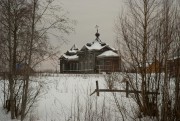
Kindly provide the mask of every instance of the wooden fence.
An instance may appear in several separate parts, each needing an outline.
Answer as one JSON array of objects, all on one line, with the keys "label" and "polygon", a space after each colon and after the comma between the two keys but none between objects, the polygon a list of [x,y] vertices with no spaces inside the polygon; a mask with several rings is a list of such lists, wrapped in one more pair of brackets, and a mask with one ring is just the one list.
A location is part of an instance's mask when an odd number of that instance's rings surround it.
[{"label": "wooden fence", "polygon": [[[140,93],[143,91],[133,90],[129,90],[129,84],[127,80],[126,83],[126,89],[124,90],[110,89],[99,89],[99,85],[97,80],[96,83],[96,88],[94,92],[90,94],[90,96],[94,94],[95,93],[96,93],[98,97],[100,94],[100,92],[125,92],[126,93],[126,97],[129,97],[129,93]],[[160,94],[157,92],[151,92],[147,91],[146,93],[149,94]]]}]

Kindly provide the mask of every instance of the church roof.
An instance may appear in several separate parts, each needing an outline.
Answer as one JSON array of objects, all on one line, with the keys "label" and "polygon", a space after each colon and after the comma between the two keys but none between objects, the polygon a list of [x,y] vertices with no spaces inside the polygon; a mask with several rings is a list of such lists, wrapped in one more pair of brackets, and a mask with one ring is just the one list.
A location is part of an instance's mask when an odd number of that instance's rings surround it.
[{"label": "church roof", "polygon": [[106,47],[110,46],[105,43],[101,42],[102,41],[98,38],[97,38],[91,43],[87,43],[86,46],[85,44],[81,50],[87,48],[89,50],[100,50],[105,47]]},{"label": "church roof", "polygon": [[111,50],[109,50],[104,52],[96,57],[99,57],[97,58],[110,57],[119,57],[119,55]]},{"label": "church roof", "polygon": [[70,50],[69,50],[60,57],[60,59],[63,58],[67,59],[68,61],[71,60],[78,60],[79,57],[77,55],[77,51],[80,50],[76,47],[75,43]]},{"label": "church roof", "polygon": [[106,52],[108,53],[103,53],[106,55],[102,55],[99,57],[104,56],[119,56],[114,52],[112,52],[116,49],[110,47],[110,46],[103,42],[99,39],[100,33],[99,35],[98,30],[97,28],[97,33],[95,34],[96,38],[93,42],[89,43],[88,43],[82,47],[80,51],[79,50],[76,46],[77,45],[73,45],[71,49],[67,51],[64,55],[61,56],[61,58],[65,58],[70,60],[74,59],[78,59],[78,54],[77,56],[78,52],[79,52],[83,51],[87,49],[89,51],[94,51],[92,50],[98,51],[104,49],[103,51],[109,50],[113,50],[111,51]]},{"label": "church roof", "polygon": [[78,60],[80,58],[76,55],[72,55],[70,56],[68,55],[64,54],[60,57],[63,58],[64,58],[68,60],[68,61],[71,60]]},{"label": "church roof", "polygon": [[66,52],[67,55],[73,55],[77,54],[78,49],[79,50],[76,46],[75,44],[74,44],[71,49]]},{"label": "church roof", "polygon": [[100,35],[98,31],[98,27],[96,24],[97,30],[96,35],[95,33],[96,38],[93,42],[89,43],[87,43],[87,44],[83,46],[81,50],[82,50],[86,49],[90,51],[94,50],[98,50],[97,51],[102,49],[106,47],[110,50],[115,50],[113,48],[109,47],[110,46],[100,40],[99,37]]}]

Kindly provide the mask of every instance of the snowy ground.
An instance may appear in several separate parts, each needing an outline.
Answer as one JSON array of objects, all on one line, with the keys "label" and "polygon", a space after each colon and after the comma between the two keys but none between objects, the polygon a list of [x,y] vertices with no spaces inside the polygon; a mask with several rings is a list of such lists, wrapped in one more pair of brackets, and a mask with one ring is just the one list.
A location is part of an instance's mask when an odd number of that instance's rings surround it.
[{"label": "snowy ground", "polygon": [[[39,83],[40,81],[42,86],[40,95],[37,102],[34,106],[30,112],[29,117],[31,117],[32,121],[90,121],[88,120],[99,121],[101,120],[106,121],[121,121],[122,117],[118,110],[112,93],[100,93],[100,95],[98,98],[95,94],[91,96],[90,95],[95,89],[95,81],[98,80],[99,82],[99,88],[103,89],[107,88],[105,79],[104,75],[94,75],[96,74],[88,75],[83,75],[63,74],[56,75],[52,75],[39,77],[33,77],[34,80],[38,80]],[[135,104],[131,97],[126,99],[125,94],[121,93],[115,94],[118,95],[118,100],[120,104],[121,110],[129,114],[130,116],[134,116],[136,114],[130,109],[134,108]],[[6,111],[2,110],[2,104],[0,101],[0,121],[11,121],[9,115],[5,115]],[[127,117],[126,120],[129,121],[131,120],[131,117]],[[2,91],[0,94],[2,99]],[[2,88],[2,84],[0,82],[1,86]]]}]

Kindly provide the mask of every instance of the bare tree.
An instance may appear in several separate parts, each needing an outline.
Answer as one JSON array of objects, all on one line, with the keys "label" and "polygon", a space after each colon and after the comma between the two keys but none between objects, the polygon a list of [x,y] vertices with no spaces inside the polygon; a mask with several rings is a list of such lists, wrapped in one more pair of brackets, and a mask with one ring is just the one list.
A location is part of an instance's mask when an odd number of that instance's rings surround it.
[{"label": "bare tree", "polygon": [[[172,109],[170,102],[171,103],[175,101],[172,98],[171,93],[172,89],[170,87],[170,78],[168,70],[168,64],[170,55],[173,49],[174,51],[173,43],[178,43],[174,41],[176,37],[177,33],[178,17],[177,6],[174,1],[168,0],[150,0],[141,0],[137,1],[129,0],[127,4],[129,9],[128,13],[119,17],[116,24],[116,28],[118,43],[121,43],[123,46],[120,51],[122,57],[127,64],[126,68],[131,67],[127,72],[136,72],[132,78],[132,74],[127,73],[128,81],[134,90],[141,90],[141,94],[135,94],[135,100],[139,106],[139,111],[144,114],[139,117],[148,115],[151,116],[156,116],[158,120],[171,120],[172,115],[170,113]],[[154,94],[148,94],[153,91],[162,93],[162,95],[158,97],[158,93]],[[161,107],[160,105],[161,110],[158,109],[158,105],[162,103]],[[159,98],[163,100],[159,102]]]},{"label": "bare tree", "polygon": [[[18,116],[16,110],[17,106],[21,116],[21,120],[25,120],[24,119],[30,107],[27,107],[29,96],[30,91],[29,90],[30,77],[31,73],[29,68],[34,67],[46,58],[44,57],[50,57],[54,56],[58,52],[53,52],[52,46],[48,41],[48,32],[50,29],[54,29],[58,30],[62,33],[68,33],[74,29],[68,24],[72,21],[64,15],[60,14],[54,11],[61,10],[60,7],[54,7],[53,4],[54,0],[43,2],[46,4],[42,5],[41,1],[37,0],[20,0],[10,1],[2,0],[0,3],[1,15],[2,15],[0,24],[1,26],[2,35],[4,36],[4,39],[0,39],[3,41],[2,45],[3,49],[1,48],[4,55],[4,61],[8,62],[8,67],[9,87],[10,95],[7,100],[9,101],[9,105],[11,113],[11,118],[13,119]],[[18,66],[23,66],[24,70],[20,75]],[[18,106],[16,100],[19,100]],[[22,97],[21,99],[17,99],[18,97]],[[37,98],[37,95],[33,96]],[[39,89],[36,91],[39,92]]]},{"label": "bare tree", "polygon": [[[150,63],[149,60],[153,61],[153,57],[150,53],[149,49],[150,49],[153,42],[154,37],[153,36],[154,31],[156,31],[156,27],[154,23],[157,22],[159,13],[155,13],[156,9],[157,10],[160,3],[155,0],[150,1],[146,0],[135,1],[129,0],[128,2],[130,14],[130,18],[126,17],[127,18],[120,18],[121,22],[120,24],[121,28],[122,35],[124,43],[126,46],[126,53],[130,54],[129,55],[130,60],[128,63],[133,67],[135,72],[139,72],[139,74],[141,78],[141,88],[140,88],[138,82],[140,80],[136,80],[137,85],[132,84],[133,88],[137,90],[138,89],[141,89],[142,93],[140,95],[136,93],[136,101],[138,104],[140,108],[140,112],[144,112],[144,115],[148,115],[150,113],[149,108],[149,101],[151,97],[146,93],[151,90],[150,84],[149,86],[151,80],[147,75],[147,64]],[[134,80],[128,80],[132,83],[133,83]],[[128,59],[123,58],[127,61]],[[123,54],[124,53],[120,54],[123,55]],[[136,79],[138,79],[137,76]],[[142,96],[142,101],[141,99]]]}]

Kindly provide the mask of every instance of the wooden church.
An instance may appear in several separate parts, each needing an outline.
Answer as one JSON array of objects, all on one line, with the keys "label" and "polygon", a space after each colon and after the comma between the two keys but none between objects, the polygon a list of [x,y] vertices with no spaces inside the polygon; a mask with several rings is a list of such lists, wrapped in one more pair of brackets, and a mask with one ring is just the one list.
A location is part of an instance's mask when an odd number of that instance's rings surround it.
[{"label": "wooden church", "polygon": [[110,46],[105,43],[101,41],[99,37],[101,35],[98,33],[98,29],[97,28],[97,32],[95,35],[96,37],[94,41],[83,46],[80,50],[79,50],[74,44],[72,48],[65,53],[59,58],[60,62],[60,73],[97,73],[106,72],[108,73],[113,72],[117,72],[121,70],[121,62],[120,57],[115,49],[111,48]]}]

